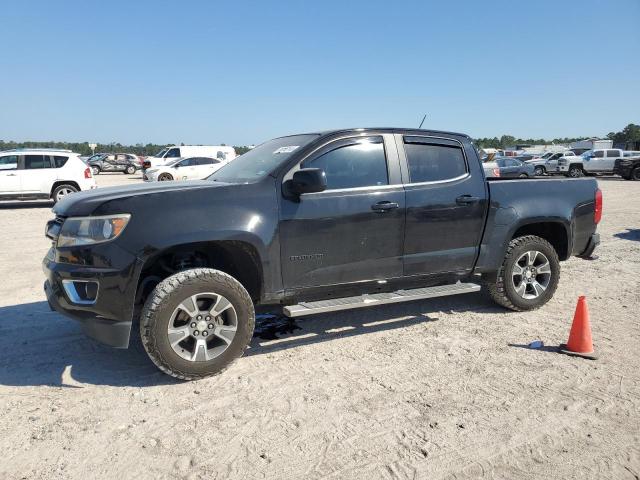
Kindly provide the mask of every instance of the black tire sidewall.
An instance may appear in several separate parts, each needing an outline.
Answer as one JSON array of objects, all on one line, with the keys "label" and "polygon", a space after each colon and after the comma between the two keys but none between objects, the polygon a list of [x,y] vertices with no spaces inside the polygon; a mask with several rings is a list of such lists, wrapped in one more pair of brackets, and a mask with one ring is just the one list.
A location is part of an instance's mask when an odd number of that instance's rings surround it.
[{"label": "black tire sidewall", "polygon": [[131,166],[129,166],[125,169],[125,173],[130,175],[135,173],[135,167]]},{"label": "black tire sidewall", "polygon": [[[568,172],[568,176],[572,178],[578,178],[583,176],[582,170],[578,167],[570,167]],[[578,174],[574,176],[575,175],[571,175],[572,170],[573,171],[578,171]]]},{"label": "black tire sidewall", "polygon": [[[164,296],[160,305],[155,309],[152,322],[148,322],[146,326],[141,324],[141,329],[148,329],[148,340],[152,343],[155,350],[162,358],[163,363],[167,364],[171,370],[185,377],[202,377],[214,374],[222,370],[242,354],[252,337],[255,319],[253,305],[247,293],[245,297],[239,293],[237,289],[231,288],[225,282],[217,282],[209,277],[203,278],[193,278],[181,284]],[[205,362],[194,362],[186,360],[178,355],[170,345],[167,332],[170,319],[177,306],[188,296],[205,292],[219,293],[231,302],[236,310],[238,320],[237,331],[229,347],[220,356]],[[162,287],[167,291],[166,285]]]},{"label": "black tire sidewall", "polygon": [[633,170],[632,170],[630,178],[635,181],[640,181],[640,167],[637,167]]},{"label": "black tire sidewall", "polygon": [[63,188],[69,188],[75,191],[73,192],[76,193],[79,191],[75,186],[67,184],[62,184],[55,188],[52,196],[55,203],[59,202],[58,195],[59,191]]},{"label": "black tire sidewall", "polygon": [[[550,245],[544,242],[533,239],[524,242],[513,249],[505,260],[502,273],[505,292],[510,302],[520,309],[527,310],[538,308],[548,302],[553,296],[558,285],[560,274],[560,263],[556,252]],[[516,292],[513,284],[512,271],[514,264],[524,252],[535,250],[543,253],[549,261],[551,268],[551,278],[548,286],[545,292],[535,299],[524,299]]]}]

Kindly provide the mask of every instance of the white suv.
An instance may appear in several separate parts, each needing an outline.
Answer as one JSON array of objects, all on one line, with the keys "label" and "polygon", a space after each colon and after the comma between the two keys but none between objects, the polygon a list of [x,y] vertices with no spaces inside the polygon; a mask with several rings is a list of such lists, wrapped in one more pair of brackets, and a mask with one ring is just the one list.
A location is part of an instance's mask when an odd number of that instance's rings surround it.
[{"label": "white suv", "polygon": [[20,149],[0,152],[0,200],[16,200],[51,199],[56,203],[66,195],[79,191],[93,189],[97,187],[90,168],[79,158],[78,154],[63,150],[33,149]]}]

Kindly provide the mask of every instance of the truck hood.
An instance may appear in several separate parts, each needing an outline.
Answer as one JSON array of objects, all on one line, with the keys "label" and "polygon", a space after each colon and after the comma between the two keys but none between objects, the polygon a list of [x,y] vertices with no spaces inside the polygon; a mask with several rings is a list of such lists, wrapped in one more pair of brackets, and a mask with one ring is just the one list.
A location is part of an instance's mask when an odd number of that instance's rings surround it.
[{"label": "truck hood", "polygon": [[213,189],[231,185],[230,184],[201,180],[196,181],[174,182],[152,182],[133,185],[120,186],[101,188],[79,192],[68,196],[54,206],[53,211],[56,215],[65,216],[83,216],[92,215],[97,208],[108,202],[142,196],[175,192],[182,192],[201,189]]}]

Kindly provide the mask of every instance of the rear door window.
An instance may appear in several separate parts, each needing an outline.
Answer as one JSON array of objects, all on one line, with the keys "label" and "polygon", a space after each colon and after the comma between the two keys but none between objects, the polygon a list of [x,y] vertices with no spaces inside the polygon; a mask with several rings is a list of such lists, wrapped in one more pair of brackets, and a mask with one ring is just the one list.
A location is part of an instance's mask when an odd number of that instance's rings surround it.
[{"label": "rear door window", "polygon": [[199,165],[209,165],[221,163],[219,161],[212,158],[200,157],[202,158],[198,158],[197,163]]},{"label": "rear door window", "polygon": [[419,137],[404,137],[405,149],[409,169],[410,183],[417,183],[450,180],[465,175],[468,171],[464,155],[461,147],[453,145],[447,145],[434,143],[427,138]]},{"label": "rear door window", "polygon": [[27,170],[34,169],[38,169],[51,168],[51,164],[50,157],[46,155],[25,155],[25,161],[24,168]]},{"label": "rear door window", "polygon": [[620,154],[618,150],[607,150],[607,158],[616,158],[620,157]]}]

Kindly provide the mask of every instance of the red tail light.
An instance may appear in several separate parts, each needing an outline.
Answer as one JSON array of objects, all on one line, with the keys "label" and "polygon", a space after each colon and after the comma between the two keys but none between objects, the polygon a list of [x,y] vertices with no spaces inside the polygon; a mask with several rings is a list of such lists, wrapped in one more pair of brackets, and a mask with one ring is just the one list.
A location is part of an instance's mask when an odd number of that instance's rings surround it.
[{"label": "red tail light", "polygon": [[85,179],[89,179],[93,177],[92,176],[91,169],[90,168],[86,168],[84,172],[84,175]]},{"label": "red tail light", "polygon": [[493,172],[494,177],[498,177],[502,176],[500,174],[500,170],[499,168],[495,168],[494,167]]},{"label": "red tail light", "polygon": [[602,217],[602,213],[603,203],[602,193],[600,189],[596,189],[595,196],[594,220],[596,226],[600,221]]}]

